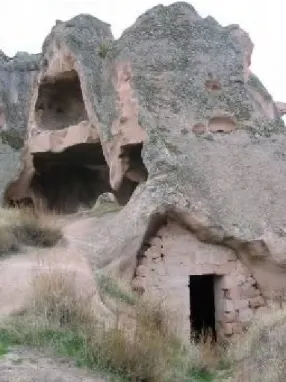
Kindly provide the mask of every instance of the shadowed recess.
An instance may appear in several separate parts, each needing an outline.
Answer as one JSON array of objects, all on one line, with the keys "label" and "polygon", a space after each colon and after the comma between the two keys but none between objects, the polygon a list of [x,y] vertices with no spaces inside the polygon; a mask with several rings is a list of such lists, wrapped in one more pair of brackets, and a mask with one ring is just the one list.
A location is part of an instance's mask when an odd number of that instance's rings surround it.
[{"label": "shadowed recess", "polygon": [[87,120],[87,114],[84,103],[81,88],[80,81],[76,71],[72,70],[73,71],[64,72],[56,77],[47,77],[39,84],[38,97],[35,108],[36,120],[37,125],[42,129],[55,130],[66,128],[71,125],[75,125],[82,121]]},{"label": "shadowed recess", "polygon": [[53,153],[49,152],[34,154],[33,161],[35,173],[31,180],[30,187],[36,198],[43,201],[45,206],[50,210],[62,213],[72,213],[77,211],[80,207],[87,208],[91,208],[102,193],[113,192],[119,204],[123,205],[127,204],[134,191],[139,183],[147,178],[147,171],[143,163],[141,156],[141,147],[134,146],[125,152],[128,164],[126,174],[119,189],[115,193],[111,188],[109,180],[109,167],[104,157],[100,143],[85,143],[70,147],[60,153]]},{"label": "shadowed recess", "polygon": [[80,206],[87,208],[91,208],[101,193],[112,192],[109,182],[109,169],[102,152],[101,145],[96,143],[92,144],[81,144],[71,147],[60,153],[40,153],[34,155],[33,161],[36,172],[31,181],[31,188],[33,192],[38,198],[43,200],[49,210],[54,210],[58,212],[67,213],[76,212]]}]

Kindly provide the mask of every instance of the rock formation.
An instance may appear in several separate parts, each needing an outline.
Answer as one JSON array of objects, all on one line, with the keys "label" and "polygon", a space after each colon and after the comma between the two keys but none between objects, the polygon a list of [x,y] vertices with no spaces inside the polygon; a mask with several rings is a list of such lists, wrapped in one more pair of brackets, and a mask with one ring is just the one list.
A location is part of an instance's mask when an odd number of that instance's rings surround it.
[{"label": "rock formation", "polygon": [[27,132],[27,125],[29,104],[33,87],[35,84],[35,75],[38,69],[40,55],[30,55],[26,53],[17,53],[14,58],[9,58],[0,50],[0,143],[1,164],[0,175],[0,195],[11,176],[15,171],[18,165],[19,155],[19,150],[22,146]]},{"label": "rock formation", "polygon": [[[203,18],[187,3],[179,2],[169,6],[160,5],[146,12],[115,41],[112,36],[108,25],[89,15],[80,15],[67,22],[57,23],[44,43],[37,78],[37,86],[33,87],[31,97],[28,90],[22,91],[26,102],[30,101],[25,145],[22,155],[22,164],[18,175],[5,189],[5,201],[8,205],[30,199],[36,206],[40,199],[48,208],[63,212],[76,211],[80,205],[92,206],[101,193],[112,192],[119,203],[125,206],[119,213],[93,227],[91,263],[97,269],[104,268],[129,277],[135,290],[148,293],[148,276],[138,277],[140,261],[166,220],[177,223],[211,250],[215,246],[216,258],[224,257],[227,250],[238,262],[245,281],[249,290],[251,302],[241,303],[240,308],[234,308],[233,301],[241,301],[240,297],[225,297],[232,309],[222,309],[223,314],[243,316],[243,322],[253,317],[250,304],[260,306],[264,300],[286,288],[285,267],[285,248],[286,206],[285,127],[278,109],[271,96],[250,68],[253,45],[248,35],[236,25],[223,27],[211,17]],[[233,334],[238,321],[226,321],[225,334]],[[194,238],[188,245],[189,254],[199,249]],[[17,103],[24,116],[27,110],[25,103]],[[229,272],[226,261],[224,271],[220,270],[220,276],[227,276]],[[238,290],[234,284],[233,289],[225,289],[226,295]],[[167,252],[172,258],[177,254]]]},{"label": "rock formation", "polygon": [[286,103],[282,102],[276,102],[276,106],[281,116],[284,116],[286,113]]}]

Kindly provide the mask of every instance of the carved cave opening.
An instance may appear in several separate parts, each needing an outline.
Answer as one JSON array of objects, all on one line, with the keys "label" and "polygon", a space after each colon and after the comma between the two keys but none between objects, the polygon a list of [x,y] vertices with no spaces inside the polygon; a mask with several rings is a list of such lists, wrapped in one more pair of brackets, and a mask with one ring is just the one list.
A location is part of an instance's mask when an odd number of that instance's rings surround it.
[{"label": "carved cave opening", "polygon": [[42,200],[47,209],[61,213],[72,213],[77,211],[80,206],[87,208],[91,208],[101,193],[108,192],[112,192],[109,182],[109,169],[102,152],[101,144],[97,143],[85,143],[73,146],[60,153],[39,153],[34,155],[33,161],[35,172],[30,184],[30,187],[37,200]]},{"label": "carved cave opening", "polygon": [[216,133],[229,133],[236,129],[236,124],[234,120],[231,117],[227,116],[218,116],[210,119],[208,127],[211,132]]},{"label": "carved cave opening", "polygon": [[[118,190],[112,190],[109,180],[109,167],[104,157],[101,145],[100,143],[85,143],[73,146],[60,153],[53,153],[49,152],[34,154],[33,161],[35,172],[30,183],[30,188],[34,196],[37,201],[42,201],[43,205],[49,210],[64,214],[77,212],[80,207],[85,208],[92,208],[98,197],[102,194],[107,192],[114,193],[116,199],[119,205],[123,205],[127,204],[131,197],[139,182],[139,177],[134,175],[131,179],[125,176]],[[126,173],[133,172],[140,172],[144,166],[141,156],[141,149],[134,147],[130,151],[126,150],[124,155],[126,156],[128,164]]]},{"label": "carved cave opening", "polygon": [[119,156],[124,174],[123,179],[118,190],[116,192],[116,196],[119,204],[124,205],[128,202],[132,194],[140,183],[146,182],[148,177],[148,171],[142,159],[142,154],[143,142],[138,144],[131,144],[125,145],[121,147],[121,152]]},{"label": "carved cave opening", "polygon": [[50,130],[57,130],[65,128],[71,125],[75,125],[88,119],[83,99],[80,81],[77,72],[73,70],[64,72],[55,77],[47,77],[40,83],[38,91],[38,96],[35,107],[35,112],[36,122],[39,128]]},{"label": "carved cave opening", "polygon": [[190,304],[190,314],[191,334],[191,338],[195,341],[199,342],[203,336],[211,335],[212,341],[216,341],[215,308],[215,295],[214,288],[215,276],[210,274],[203,275],[195,275],[189,276]]}]

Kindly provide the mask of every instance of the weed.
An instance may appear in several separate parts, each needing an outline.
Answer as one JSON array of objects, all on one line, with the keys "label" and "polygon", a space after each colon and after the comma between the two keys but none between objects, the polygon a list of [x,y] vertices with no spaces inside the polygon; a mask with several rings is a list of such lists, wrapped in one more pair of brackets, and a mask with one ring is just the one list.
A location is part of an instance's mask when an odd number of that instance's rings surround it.
[{"label": "weed", "polygon": [[99,56],[104,59],[104,57],[105,59],[109,51],[109,47],[107,45],[103,44],[102,43],[99,47]]},{"label": "weed", "polygon": [[0,358],[6,354],[7,354],[8,350],[8,348],[6,344],[0,341]]},{"label": "weed", "polygon": [[129,305],[135,305],[136,301],[136,297],[132,294],[125,291],[118,285],[115,280],[110,277],[102,275],[101,275],[98,280],[99,280],[99,285],[101,292],[115,299],[128,304]]},{"label": "weed", "polygon": [[106,214],[110,213],[114,213],[119,212],[122,208],[123,207],[114,202],[106,202],[99,205],[97,205],[92,209],[91,213],[93,216],[100,217]]}]

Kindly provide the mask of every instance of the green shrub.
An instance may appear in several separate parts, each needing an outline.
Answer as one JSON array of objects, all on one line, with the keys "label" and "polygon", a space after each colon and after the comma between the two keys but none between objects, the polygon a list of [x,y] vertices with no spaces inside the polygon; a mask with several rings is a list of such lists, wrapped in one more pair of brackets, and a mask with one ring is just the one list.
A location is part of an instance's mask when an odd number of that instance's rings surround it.
[{"label": "green shrub", "polygon": [[107,45],[103,44],[102,43],[99,47],[99,56],[104,59],[104,57],[105,59],[109,51],[109,47]]}]

